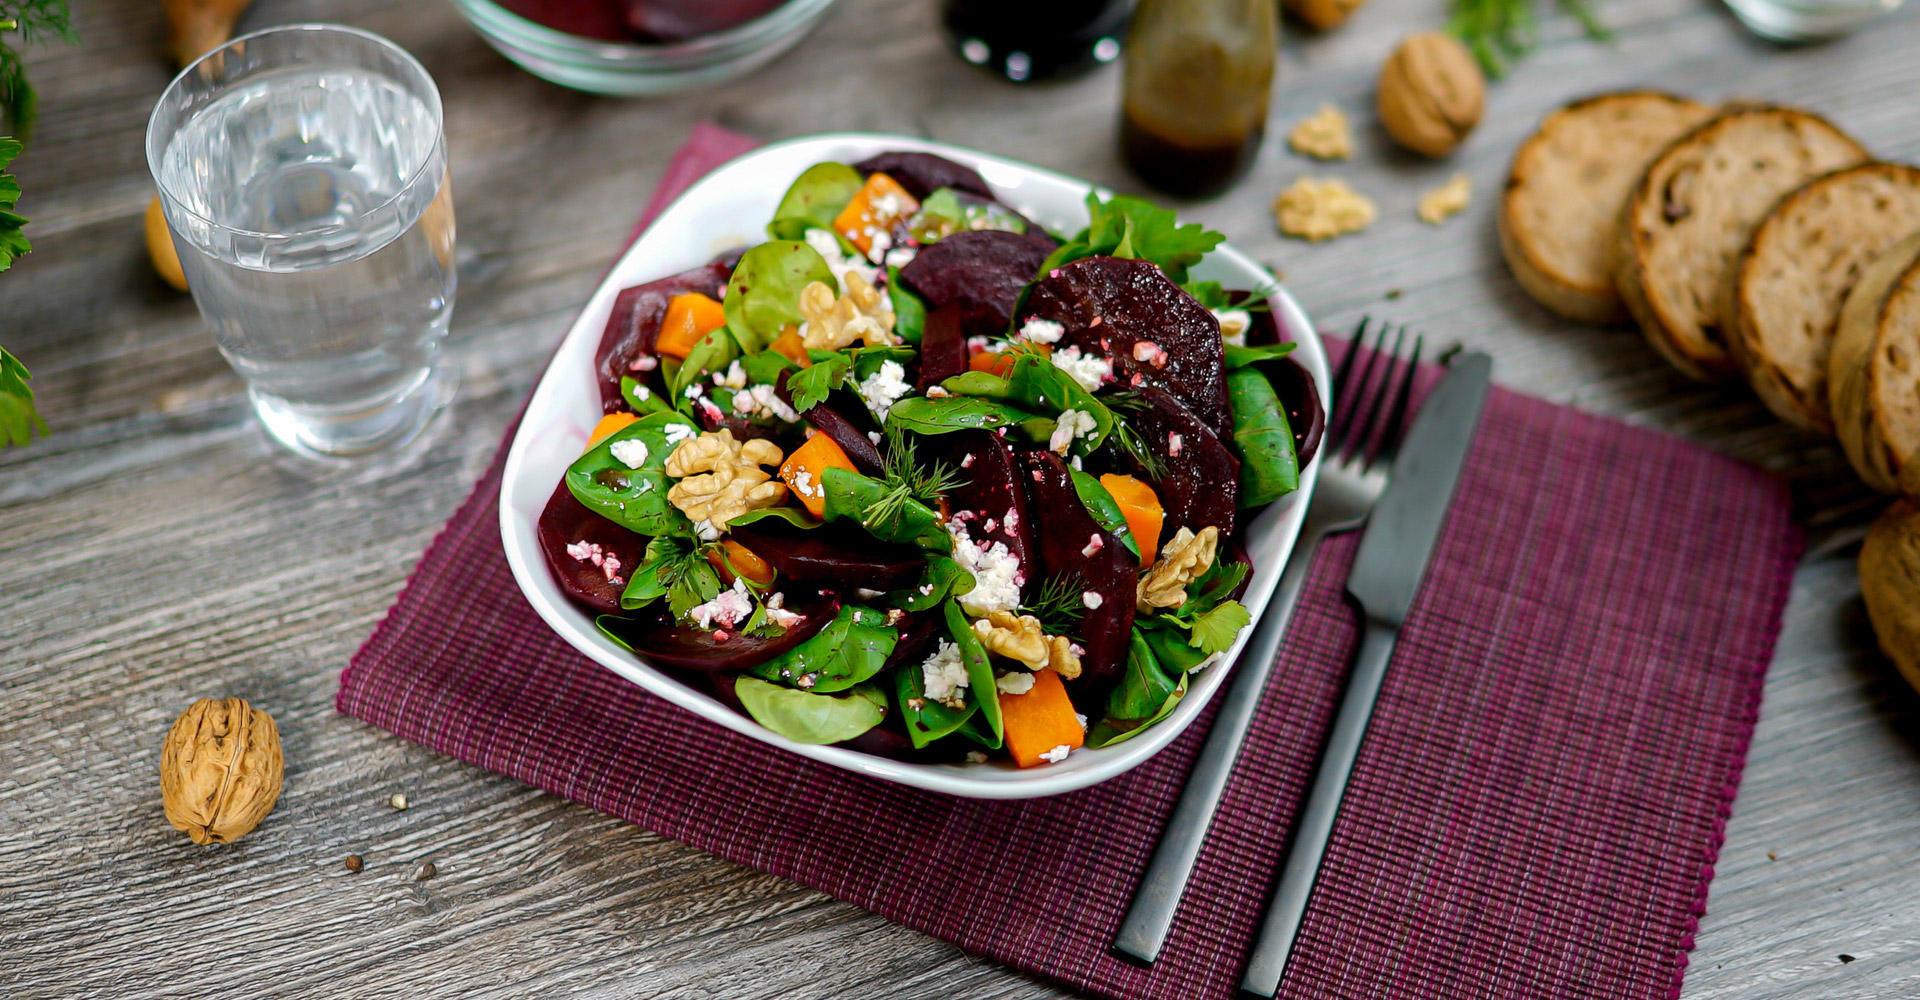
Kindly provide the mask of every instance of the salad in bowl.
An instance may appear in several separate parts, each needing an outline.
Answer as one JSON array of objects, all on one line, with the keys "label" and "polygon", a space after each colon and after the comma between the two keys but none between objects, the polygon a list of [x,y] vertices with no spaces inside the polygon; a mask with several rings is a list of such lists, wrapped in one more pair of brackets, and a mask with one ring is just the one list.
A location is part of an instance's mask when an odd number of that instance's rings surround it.
[{"label": "salad in bowl", "polygon": [[571,454],[534,526],[539,554],[559,591],[619,650],[698,689],[794,745],[833,745],[893,760],[1041,768],[1154,731],[1249,628],[1247,526],[1260,510],[1298,489],[1324,424],[1314,377],[1292,358],[1264,288],[1229,288],[1189,273],[1223,238],[1138,198],[1086,196],[1087,226],[1054,234],[1002,199],[976,169],[927,151],[902,150],[807,166],[766,221],[764,241],[617,293],[591,363],[600,417],[581,454]]}]

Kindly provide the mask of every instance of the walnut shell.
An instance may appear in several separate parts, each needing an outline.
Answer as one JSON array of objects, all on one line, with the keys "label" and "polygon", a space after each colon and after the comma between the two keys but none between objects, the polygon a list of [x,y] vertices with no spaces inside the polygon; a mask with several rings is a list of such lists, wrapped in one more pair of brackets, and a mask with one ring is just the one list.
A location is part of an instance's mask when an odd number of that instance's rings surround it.
[{"label": "walnut shell", "polygon": [[1859,575],[1865,603],[1881,647],[1911,685],[1920,690],[1920,502],[1904,498],[1887,509],[1872,525],[1859,557]]},{"label": "walnut shell", "polygon": [[1478,125],[1485,107],[1485,80],[1476,62],[1464,46],[1450,36],[1431,32],[1409,35],[1383,64],[1377,85],[1376,104],[1384,128],[1403,147],[1436,158],[1449,154]]},{"label": "walnut shell", "polygon": [[1281,0],[1281,5],[1286,12],[1318,31],[1330,30],[1342,24],[1366,0]]},{"label": "walnut shell", "polygon": [[272,809],[282,788],[284,767],[278,731],[271,717],[239,698],[203,699],[189,707],[170,728],[163,747],[160,776],[164,809],[170,824],[200,844],[232,842],[252,830]]}]

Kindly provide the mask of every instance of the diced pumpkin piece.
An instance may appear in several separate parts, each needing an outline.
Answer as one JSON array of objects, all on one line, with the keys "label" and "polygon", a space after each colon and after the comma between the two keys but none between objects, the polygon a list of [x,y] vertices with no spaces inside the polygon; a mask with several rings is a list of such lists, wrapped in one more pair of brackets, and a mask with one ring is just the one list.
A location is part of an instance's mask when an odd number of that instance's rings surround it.
[{"label": "diced pumpkin piece", "polygon": [[1004,378],[1010,376],[1013,370],[1015,358],[1011,352],[983,352],[972,355],[969,361],[969,370],[974,371],[987,372]]},{"label": "diced pumpkin piece", "polygon": [[624,412],[608,413],[598,421],[590,433],[586,448],[590,450],[608,437],[639,419],[636,414]]},{"label": "diced pumpkin piece", "polygon": [[1150,485],[1130,475],[1104,474],[1099,480],[1119,506],[1140,553],[1140,565],[1143,570],[1152,564],[1157,553],[1157,547],[1164,520],[1164,510],[1155,492]]},{"label": "diced pumpkin piece", "polygon": [[834,228],[856,245],[863,254],[871,254],[875,235],[891,233],[897,224],[903,222],[919,211],[919,203],[899,183],[885,173],[875,172],[868,177],[864,185],[833,222]]},{"label": "diced pumpkin piece", "polygon": [[824,474],[827,468],[836,467],[857,472],[855,465],[840,446],[824,433],[815,433],[789,456],[779,469],[779,478],[788,484],[794,494],[814,517],[823,518],[825,514],[825,501]]},{"label": "diced pumpkin piece", "polygon": [[1078,748],[1084,745],[1084,733],[1061,678],[1051,670],[1043,670],[1034,675],[1034,683],[1026,693],[1015,695],[1002,694],[998,697],[1004,728],[1004,746],[1018,766],[1025,768],[1053,762],[1042,755],[1057,754],[1060,747]]},{"label": "diced pumpkin piece", "polygon": [[787,326],[769,345],[771,350],[793,361],[803,369],[811,366],[812,362],[796,326]]},{"label": "diced pumpkin piece", "polygon": [[684,360],[696,345],[710,332],[726,324],[723,304],[701,293],[687,293],[673,297],[669,302],[655,345],[656,353]]},{"label": "diced pumpkin piece", "polygon": [[731,539],[725,539],[714,549],[709,549],[706,558],[727,584],[731,585],[736,574],[753,584],[764,587],[771,585],[775,578],[775,570],[767,562],[740,543]]}]

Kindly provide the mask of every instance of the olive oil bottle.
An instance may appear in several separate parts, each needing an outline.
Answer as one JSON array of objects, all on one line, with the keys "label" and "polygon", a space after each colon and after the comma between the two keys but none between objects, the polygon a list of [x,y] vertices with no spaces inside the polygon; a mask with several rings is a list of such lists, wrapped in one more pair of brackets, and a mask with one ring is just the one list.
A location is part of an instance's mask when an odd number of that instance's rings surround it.
[{"label": "olive oil bottle", "polygon": [[1277,60],[1278,18],[1274,0],[1140,0],[1125,42],[1121,150],[1126,163],[1147,183],[1175,196],[1200,197],[1218,193],[1243,176],[1256,157],[1261,144]]}]

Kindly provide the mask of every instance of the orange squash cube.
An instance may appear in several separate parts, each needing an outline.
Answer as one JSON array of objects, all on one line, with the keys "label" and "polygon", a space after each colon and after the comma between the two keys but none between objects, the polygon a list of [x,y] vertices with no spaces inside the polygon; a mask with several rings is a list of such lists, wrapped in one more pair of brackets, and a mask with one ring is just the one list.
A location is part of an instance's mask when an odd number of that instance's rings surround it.
[{"label": "orange squash cube", "polygon": [[775,571],[767,562],[740,543],[731,539],[725,539],[715,548],[709,549],[706,558],[727,584],[731,585],[736,574],[753,584],[763,587],[771,585],[775,578]]},{"label": "orange squash cube", "polygon": [[1099,480],[1119,506],[1140,553],[1140,565],[1143,569],[1151,565],[1157,554],[1158,537],[1164,524],[1164,510],[1154,490],[1146,483],[1130,475],[1103,474]]},{"label": "orange squash cube", "polygon": [[587,448],[589,451],[608,437],[639,419],[635,414],[623,412],[608,413],[601,418],[590,432]]},{"label": "orange squash cube", "polygon": [[803,369],[811,366],[812,362],[796,326],[788,326],[769,344],[769,349],[793,361]]},{"label": "orange squash cube", "polygon": [[920,205],[899,183],[884,173],[876,172],[868,177],[864,185],[847,206],[834,220],[833,227],[858,247],[863,254],[871,255],[876,235],[890,234],[897,224],[904,222],[918,212]]},{"label": "orange squash cube", "polygon": [[808,511],[816,518],[824,518],[826,496],[824,484],[825,469],[836,467],[856,472],[855,466],[840,446],[824,433],[815,433],[783,462],[779,470],[779,478],[786,482]]},{"label": "orange squash cube", "polygon": [[1084,733],[1061,678],[1051,670],[1043,670],[1034,675],[1034,683],[1026,693],[1016,695],[1000,694],[999,698],[1004,734],[1004,746],[1017,765],[1023,768],[1049,763],[1042,755],[1055,752],[1061,747],[1078,748],[1084,745]]},{"label": "orange squash cube", "polygon": [[727,322],[721,303],[701,293],[685,293],[670,299],[654,348],[659,354],[684,360],[704,337]]}]

